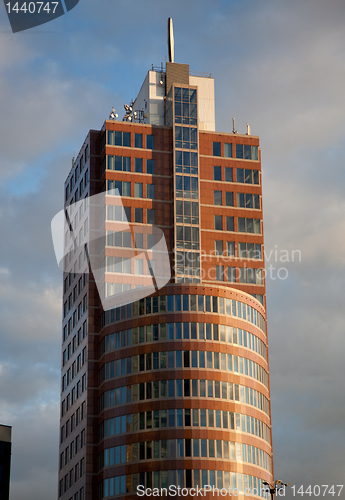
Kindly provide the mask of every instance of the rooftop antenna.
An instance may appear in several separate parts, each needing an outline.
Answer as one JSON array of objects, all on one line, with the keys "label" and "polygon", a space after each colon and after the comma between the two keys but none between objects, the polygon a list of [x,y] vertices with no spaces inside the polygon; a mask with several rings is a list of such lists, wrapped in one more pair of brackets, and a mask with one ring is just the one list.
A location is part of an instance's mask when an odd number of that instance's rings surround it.
[{"label": "rooftop antenna", "polygon": [[173,23],[172,18],[168,18],[168,46],[169,62],[174,63],[174,42],[173,27]]},{"label": "rooftop antenna", "polygon": [[247,129],[247,135],[251,135],[251,131],[250,127],[248,123],[246,123]]},{"label": "rooftop antenna", "polygon": [[232,133],[236,134],[237,133],[238,133],[235,127],[235,118],[233,118],[233,128]]},{"label": "rooftop antenna", "polygon": [[109,119],[116,120],[118,116],[118,114],[116,114],[116,111],[114,107],[113,107],[110,113]]},{"label": "rooftop antenna", "polygon": [[164,82],[163,77],[164,76],[163,63],[161,63],[161,74],[160,83],[159,81],[160,85],[163,85]]}]

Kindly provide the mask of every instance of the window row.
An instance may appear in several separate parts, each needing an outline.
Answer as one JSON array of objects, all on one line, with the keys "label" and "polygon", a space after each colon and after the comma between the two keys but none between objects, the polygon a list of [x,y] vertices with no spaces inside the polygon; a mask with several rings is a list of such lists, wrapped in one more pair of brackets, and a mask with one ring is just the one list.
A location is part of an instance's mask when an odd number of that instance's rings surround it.
[{"label": "window row", "polygon": [[178,173],[189,174],[194,175],[198,175],[198,154],[195,152],[175,150],[175,172]]},{"label": "window row", "polygon": [[[74,195],[68,204],[72,204],[73,202],[77,203],[81,198],[83,194],[89,183],[89,170],[86,170],[85,174],[84,175],[80,180],[79,184],[77,187]],[[73,176],[72,176],[69,184],[67,184],[66,189],[65,196],[67,201],[68,198],[73,190],[74,184],[73,180]]]},{"label": "window row", "polygon": [[[256,161],[258,160],[258,146],[245,145],[241,144],[234,144],[234,156],[232,153],[232,144],[226,143],[224,145],[224,152],[223,157],[233,157],[239,159],[244,159]],[[213,156],[221,156],[221,142],[213,142]]]},{"label": "window row", "polygon": [[186,312],[193,311],[223,314],[245,320],[253,324],[265,332],[265,320],[261,313],[249,305],[243,303],[238,301],[221,297],[205,295],[179,295],[157,296],[149,297],[115,309],[108,310],[101,315],[101,328],[111,323],[140,316],[158,313],[175,312]]},{"label": "window row", "polygon": [[[123,207],[113,206],[107,205],[107,220],[111,221],[122,222],[132,222],[131,211],[131,207]],[[146,224],[155,224],[155,209],[134,208],[134,218],[133,222],[138,223],[144,223],[144,215],[146,212]],[[116,233],[108,230],[106,234],[118,234],[119,241],[127,237],[122,235],[120,233],[130,234],[130,231],[120,231]],[[108,245],[113,246],[128,246],[123,244],[119,245],[115,245],[107,243]]]},{"label": "window row", "polygon": [[82,377],[73,388],[71,391],[62,402],[61,405],[61,417],[63,417],[66,413],[77,400],[86,389],[86,375],[85,373]]},{"label": "window row", "polygon": [[[69,318],[68,322],[64,325],[63,330],[63,342],[65,342],[73,330],[74,324],[73,326],[72,318]],[[78,346],[79,346],[87,334],[87,321],[86,319],[83,323],[82,328],[78,328],[77,340]],[[70,344],[69,344],[67,349],[67,353],[63,352],[63,366],[66,364],[67,360],[71,357],[75,350],[74,344],[74,340],[73,340],[70,348]],[[73,349],[74,346],[74,351]]]},{"label": "window row", "polygon": [[64,260],[64,270],[67,270],[67,266],[72,262],[73,258],[78,250],[83,249],[79,255],[79,270],[81,269],[81,265],[85,260],[85,253],[83,248],[83,243],[87,243],[86,237],[88,233],[89,229],[89,223],[88,218],[85,218],[82,224],[79,224],[79,229],[73,229],[73,232],[69,230],[65,232],[65,236],[64,240],[65,244],[65,250],[70,242],[70,249],[65,253]]},{"label": "window row", "polygon": [[[84,313],[87,309],[87,305],[88,301],[87,298],[87,294],[85,294],[83,298],[78,305],[78,306],[73,308],[72,321],[73,325],[72,328],[74,327],[81,318]],[[68,314],[72,309],[73,303],[73,301],[72,292],[64,303],[63,310],[63,318],[66,318]]]},{"label": "window row", "polygon": [[[110,273],[120,273],[139,275],[151,275],[150,269],[148,265],[145,266],[145,274],[144,271],[144,263],[143,259],[134,259],[134,264],[132,265],[133,259],[129,258],[115,257],[106,257],[106,267],[105,272]],[[114,285],[115,294],[120,292],[116,285],[121,285],[121,283],[109,283],[109,285]],[[107,291],[107,296],[113,295],[112,294],[109,288]],[[154,272],[154,260],[152,263],[150,262],[151,267]],[[136,248],[142,248],[140,245]]]},{"label": "window row", "polygon": [[113,466],[143,460],[180,458],[211,458],[229,460],[238,462],[249,463],[271,471],[271,458],[266,452],[259,448],[245,444],[231,441],[207,439],[167,439],[127,444],[105,449],[99,456],[99,468]]},{"label": "window row", "polygon": [[[78,283],[74,286],[73,291],[73,303],[75,302],[78,297],[81,293],[86,283],[86,279],[83,279],[83,276],[79,276]],[[63,291],[64,294],[67,293],[69,286],[69,276],[66,276],[64,280],[64,284]]]},{"label": "window row", "polygon": [[176,244],[177,248],[183,248],[188,249],[199,250],[199,236],[200,234],[198,226],[182,226],[176,225]]},{"label": "window row", "polygon": [[[61,496],[81,478],[85,473],[85,458],[82,458],[69,472],[69,473],[65,475],[63,479],[60,480],[59,485],[59,496]],[[84,488],[81,488],[72,498],[72,500],[84,500]]]},{"label": "window row", "polygon": [[[60,497],[68,490],[69,486],[69,476],[67,475],[62,479],[60,480],[59,485],[59,497]],[[75,495],[68,500],[85,500],[85,498],[84,485],[80,490],[73,494]],[[78,465],[79,468],[79,464],[78,463],[75,467],[76,470]],[[75,474],[76,472],[78,476],[78,470],[73,473]],[[83,463],[83,468],[84,466],[84,461]],[[70,474],[71,476],[71,471]]]},{"label": "window row", "polygon": [[158,429],[193,426],[194,427],[209,427],[221,429],[226,429],[239,431],[251,434],[263,439],[270,443],[270,430],[268,426],[260,420],[250,416],[226,411],[201,409],[166,409],[164,410],[156,410],[137,413],[111,418],[104,421],[99,427],[99,440],[108,437],[141,430]]},{"label": "window row", "polygon": [[246,193],[237,193],[237,207],[260,210],[260,197],[258,194]]},{"label": "window row", "polygon": [[143,343],[149,343],[160,340],[166,342],[166,340],[198,340],[207,340],[225,342],[245,347],[259,354],[267,361],[267,349],[265,344],[256,336],[251,333],[241,329],[229,326],[219,324],[187,322],[181,323],[177,323],[157,324],[137,327],[109,334],[103,338],[100,344],[100,352],[102,356],[106,352],[116,351],[122,347],[126,347]]},{"label": "window row", "polygon": [[176,175],[176,190],[180,190],[190,192],[190,191],[197,192],[198,192],[198,177],[196,177],[185,175],[184,176]]},{"label": "window row", "polygon": [[[128,357],[115,361],[111,361],[102,366],[99,371],[100,384],[105,380],[117,377],[145,371],[184,368],[193,368],[219,370],[230,372],[239,373],[254,378],[266,386],[268,385],[267,372],[258,364],[246,358],[230,354],[208,351],[191,351],[168,351],[143,354]],[[190,395],[190,387],[184,391],[184,396]],[[169,393],[168,397],[175,397],[175,395],[170,396]]]},{"label": "window row", "polygon": [[233,196],[233,192],[225,192],[224,195],[224,199],[222,191],[215,190],[214,193],[214,205],[221,206],[222,206],[224,201],[224,206],[228,206],[233,207],[234,205]]},{"label": "window row", "polygon": [[[85,320],[82,327],[78,329],[77,336],[74,336],[72,342],[69,343],[67,349],[63,350],[62,362],[62,366],[66,366],[65,365],[75,351],[77,347],[81,344],[87,333],[87,320]],[[67,324],[63,328],[63,343],[67,339],[70,334],[72,330],[72,322],[70,317]]]},{"label": "window row", "polygon": [[250,475],[226,471],[210,470],[188,470],[166,470],[143,472],[130,475],[115,476],[104,480],[99,485],[99,498],[106,498],[127,493],[134,493],[143,492],[148,488],[153,488],[152,492],[154,496],[167,497],[170,487],[177,493],[177,487],[183,488],[183,493],[186,496],[188,491],[184,488],[195,488],[190,492],[195,495],[197,487],[201,488],[205,488],[206,486],[220,490],[222,496],[227,496],[227,492],[230,487],[235,497],[241,492],[248,496],[260,496],[267,499],[269,498],[269,494],[261,479]]},{"label": "window row", "polygon": [[[237,207],[243,208],[254,209],[260,209],[260,198],[259,194],[245,193],[237,193]],[[223,198],[223,192],[215,189],[214,194],[214,205],[222,206],[224,202],[224,206],[228,206],[233,207],[234,203],[233,192],[225,192]]]},{"label": "window row", "polygon": [[[193,102],[187,103],[189,102],[182,102],[175,101],[175,123],[180,123],[193,125],[197,125],[197,104]],[[188,118],[189,120],[184,120],[181,118]]]},{"label": "window row", "polygon": [[231,241],[215,240],[215,250],[214,254],[217,256],[228,257],[238,257],[242,259],[255,259],[262,260],[262,248],[261,244],[240,242],[237,243],[237,250],[235,253],[235,242]]},{"label": "window row", "polygon": [[60,470],[66,465],[67,465],[69,461],[73,459],[73,458],[85,445],[85,429],[83,429],[80,434],[78,434],[74,440],[65,449],[60,455]]},{"label": "window row", "polygon": [[[118,247],[133,248],[145,248],[149,249],[155,246],[156,242],[157,243],[155,234],[145,234],[137,232],[134,233],[130,230],[126,231],[106,231],[106,246]],[[114,263],[110,260],[106,260],[108,261],[103,265],[111,266]],[[127,256],[130,263],[131,256]],[[135,212],[135,213],[137,217],[137,212]],[[149,213],[148,216],[149,219]]]},{"label": "window row", "polygon": [[[243,218],[237,217],[237,232],[250,233],[261,234],[261,219]],[[224,231],[222,230],[233,232],[235,231],[235,217],[231,216],[214,215],[214,229],[217,231]],[[225,226],[223,220],[224,218]]]},{"label": "window row", "polygon": [[[63,392],[73,380],[84,364],[85,364],[87,357],[86,352],[87,354],[87,347],[84,347],[84,348],[81,353],[77,356],[77,358],[72,364],[72,365],[62,377],[62,384],[61,391]],[[77,338],[75,336],[73,340]]]},{"label": "window row", "polygon": [[196,127],[191,127],[185,126],[183,127],[179,125],[175,125],[175,147],[182,149],[190,149],[197,150],[198,135]]},{"label": "window row", "polygon": [[161,398],[167,398],[169,393],[171,394],[182,387],[183,391],[187,390],[187,394],[198,394],[194,397],[203,397],[220,398],[226,396],[224,399],[241,402],[255,407],[269,414],[269,404],[267,398],[261,393],[249,387],[231,383],[208,380],[197,380],[191,384],[189,379],[185,380],[163,380],[124,386],[106,391],[99,397],[99,412],[103,411],[104,409],[128,403]]},{"label": "window row", "polygon": [[101,214],[100,221],[100,225],[102,226],[105,220],[109,221],[124,222],[131,222],[131,207],[127,206],[117,205],[107,205],[106,208],[106,218],[104,213]]},{"label": "window row", "polygon": [[214,271],[214,277],[209,271],[209,278],[218,281],[222,281],[246,283],[250,284],[263,285],[263,270],[243,267],[244,268],[227,267],[227,272],[225,267],[221,265],[216,265]]},{"label": "window row", "polygon": [[[89,157],[89,145],[86,145],[84,154],[82,154],[78,163],[76,164],[74,172],[71,176],[70,181],[66,184],[65,191],[65,202],[68,198],[79,178]],[[89,173],[87,169],[82,180],[84,188],[89,182]],[[80,187],[81,193],[83,192],[83,187]]]},{"label": "window row", "polygon": [[174,96],[175,102],[192,103],[196,104],[197,102],[197,90],[192,88],[175,87],[174,90]]},{"label": "window row", "polygon": [[86,405],[85,401],[84,401],[79,408],[77,408],[76,412],[71,415],[71,416],[65,423],[61,428],[60,433],[60,443],[63,443],[65,439],[69,438],[68,437],[80,423],[84,418],[86,415]]},{"label": "window row", "polygon": [[[106,170],[116,171],[131,172],[132,170],[131,161],[131,157],[124,156],[106,155],[103,159],[101,163],[100,174],[100,178],[102,178]],[[134,158],[134,172],[139,173],[146,173],[152,175],[155,173],[155,168],[154,159]],[[146,169],[144,172],[144,165],[146,165]]]},{"label": "window row", "polygon": [[[76,262],[73,269],[73,272],[67,273],[68,282],[68,286],[66,280],[65,278],[64,293],[66,293],[68,288],[73,282],[78,273],[77,274]],[[88,281],[88,275],[85,273],[83,273],[82,279],[83,277],[83,282],[81,286],[82,287],[84,287]],[[79,281],[78,283],[78,288],[79,286]],[[80,288],[80,289],[81,290],[83,288]],[[79,290],[78,293],[79,295]]]},{"label": "window row", "polygon": [[257,170],[250,169],[236,168],[236,176],[233,175],[234,170],[233,167],[229,167],[213,166],[213,181],[219,181],[232,182],[250,184],[259,185],[259,171]]},{"label": "window row", "polygon": [[73,243],[75,239],[80,233],[80,230],[83,226],[84,230],[84,236],[86,235],[88,228],[88,223],[84,216],[87,214],[87,208],[85,207],[85,203],[82,202],[77,204],[75,213],[73,219],[71,208],[67,209],[65,213],[68,213],[69,218],[71,224],[65,223],[65,230],[64,247],[66,248],[71,238],[73,238]]},{"label": "window row", "polygon": [[[120,181],[116,180],[107,180],[107,187],[108,191],[112,191],[118,189],[120,196],[124,196],[131,197],[131,182]],[[155,188],[154,184],[146,184],[146,199],[155,199]],[[134,197],[139,198],[143,198],[143,183],[134,183]],[[111,192],[107,194],[112,194]]]},{"label": "window row", "polygon": [[[107,130],[107,144],[110,145],[120,146],[127,147],[131,147],[131,132],[113,131]],[[143,148],[145,143],[145,139],[143,140],[143,134],[139,133],[134,133],[134,148]],[[151,134],[146,134],[144,138],[146,137],[146,149],[154,149],[154,136]]]},{"label": "window row", "polygon": [[176,223],[195,224],[199,224],[199,203],[185,200],[185,201],[180,200],[176,200],[176,210],[175,217]]}]

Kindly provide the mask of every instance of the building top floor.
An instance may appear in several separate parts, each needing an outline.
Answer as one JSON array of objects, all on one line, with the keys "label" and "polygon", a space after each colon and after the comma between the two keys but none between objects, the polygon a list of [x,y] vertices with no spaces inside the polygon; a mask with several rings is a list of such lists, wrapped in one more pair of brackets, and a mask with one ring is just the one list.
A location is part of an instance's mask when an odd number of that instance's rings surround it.
[{"label": "building top floor", "polygon": [[3,425],[0,424],[0,441],[7,442],[11,442],[11,438],[12,428],[11,426]]}]

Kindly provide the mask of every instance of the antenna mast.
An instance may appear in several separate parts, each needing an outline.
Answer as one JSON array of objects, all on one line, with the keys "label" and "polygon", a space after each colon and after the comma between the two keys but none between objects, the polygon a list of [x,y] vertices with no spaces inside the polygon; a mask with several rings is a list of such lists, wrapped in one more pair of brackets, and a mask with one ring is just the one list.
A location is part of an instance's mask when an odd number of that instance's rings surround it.
[{"label": "antenna mast", "polygon": [[175,63],[174,62],[174,42],[173,27],[173,23],[172,18],[168,18],[168,48],[169,62]]}]

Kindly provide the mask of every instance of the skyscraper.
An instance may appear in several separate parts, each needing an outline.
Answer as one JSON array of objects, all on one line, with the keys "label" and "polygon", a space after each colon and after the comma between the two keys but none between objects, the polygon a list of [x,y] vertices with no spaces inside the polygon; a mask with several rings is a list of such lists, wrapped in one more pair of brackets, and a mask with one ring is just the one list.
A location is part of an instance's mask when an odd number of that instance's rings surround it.
[{"label": "skyscraper", "polygon": [[[69,229],[65,235],[60,456],[59,497],[63,500],[93,500],[105,498],[134,498],[146,488],[167,488],[171,485],[189,489],[207,486],[229,489],[251,498],[266,496],[261,490],[263,481],[272,482],[272,459],[269,378],[266,327],[261,168],[259,138],[249,134],[215,132],[214,82],[210,75],[191,74],[188,65],[167,62],[166,66],[149,70],[134,104],[126,109],[126,121],[106,120],[101,130],[89,132],[65,182],[65,200]],[[135,298],[155,272],[148,257],[152,243],[152,226],[163,231],[171,264],[171,278],[168,284],[151,295]],[[98,225],[103,227],[104,239],[98,237],[102,265],[88,273],[94,251],[83,244]],[[90,197],[106,192],[108,201],[100,219],[95,220],[90,209]],[[133,300],[125,300],[117,307],[103,307],[108,297],[132,294]],[[99,280],[99,267],[105,271]],[[214,498],[210,491],[205,498]]]},{"label": "skyscraper", "polygon": [[0,500],[9,500],[10,480],[11,456],[11,437],[12,429],[10,426],[0,425]]}]

